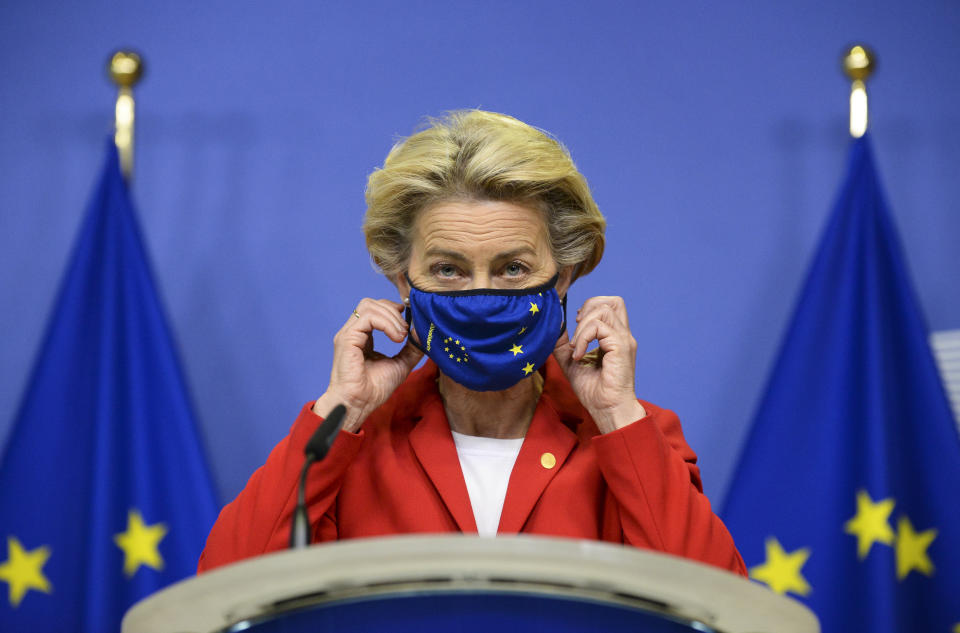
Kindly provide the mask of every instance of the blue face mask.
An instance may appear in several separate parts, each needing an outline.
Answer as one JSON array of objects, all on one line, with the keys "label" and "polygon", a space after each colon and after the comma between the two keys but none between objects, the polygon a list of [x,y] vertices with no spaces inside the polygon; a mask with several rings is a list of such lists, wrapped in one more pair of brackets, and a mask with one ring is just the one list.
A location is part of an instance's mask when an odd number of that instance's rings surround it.
[{"label": "blue face mask", "polygon": [[509,388],[541,367],[553,350],[566,322],[566,302],[560,299],[555,287],[559,275],[555,275],[548,283],[534,288],[498,290],[490,289],[438,292],[420,290],[406,277],[411,287],[406,319],[411,322],[420,342],[410,340],[438,365],[440,371],[467,388],[476,391],[491,391]]}]

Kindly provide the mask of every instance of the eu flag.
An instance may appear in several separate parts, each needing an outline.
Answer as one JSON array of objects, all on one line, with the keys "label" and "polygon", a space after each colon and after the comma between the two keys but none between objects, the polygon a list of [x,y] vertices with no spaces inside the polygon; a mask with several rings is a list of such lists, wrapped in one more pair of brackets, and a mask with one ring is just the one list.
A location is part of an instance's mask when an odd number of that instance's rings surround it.
[{"label": "eu flag", "polygon": [[723,515],[754,579],[806,603],[820,617],[824,633],[883,631],[952,633],[960,630],[960,441],[928,342],[925,324],[910,282],[894,225],[886,208],[867,136],[853,141],[846,179],[813,261],[734,478]]},{"label": "eu flag", "polygon": [[111,140],[104,169],[67,268],[45,336],[0,465],[0,630],[7,632],[119,632],[122,614],[137,600],[170,583],[193,573],[206,535],[217,514],[216,501],[169,331],[165,322],[115,148]]}]

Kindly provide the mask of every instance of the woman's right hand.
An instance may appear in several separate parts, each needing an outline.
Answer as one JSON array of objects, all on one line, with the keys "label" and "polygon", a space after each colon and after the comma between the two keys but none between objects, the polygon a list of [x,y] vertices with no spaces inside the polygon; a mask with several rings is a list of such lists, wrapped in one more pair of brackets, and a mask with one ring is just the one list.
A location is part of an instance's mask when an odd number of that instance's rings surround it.
[{"label": "woman's right hand", "polygon": [[396,356],[388,357],[373,350],[373,331],[381,331],[396,343],[404,342],[409,328],[403,317],[404,304],[384,299],[378,300],[363,298],[334,338],[334,358],[328,390],[314,403],[313,412],[324,418],[338,404],[343,404],[347,410],[342,430],[356,432],[370,413],[383,404],[422,358],[422,352],[408,340]]}]

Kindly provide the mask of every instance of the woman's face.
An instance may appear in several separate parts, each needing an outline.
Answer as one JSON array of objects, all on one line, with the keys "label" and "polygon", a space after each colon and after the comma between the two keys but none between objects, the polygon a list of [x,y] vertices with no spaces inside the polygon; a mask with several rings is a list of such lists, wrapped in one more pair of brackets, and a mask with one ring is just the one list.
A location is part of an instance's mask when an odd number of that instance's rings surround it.
[{"label": "woman's face", "polygon": [[[426,291],[445,291],[487,288],[502,289],[534,287],[548,282],[558,271],[551,252],[547,226],[540,211],[514,203],[498,201],[452,201],[433,205],[420,212],[415,222],[408,273],[415,286]],[[569,286],[572,268],[566,266],[560,273],[556,288],[560,296],[564,296]],[[401,272],[396,281],[403,297],[409,293],[408,285]]]}]

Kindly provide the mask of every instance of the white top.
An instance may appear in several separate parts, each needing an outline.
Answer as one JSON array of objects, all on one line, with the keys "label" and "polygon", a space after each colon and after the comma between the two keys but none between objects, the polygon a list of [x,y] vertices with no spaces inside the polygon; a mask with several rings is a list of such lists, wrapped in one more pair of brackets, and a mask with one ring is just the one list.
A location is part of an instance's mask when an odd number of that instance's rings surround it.
[{"label": "white top", "polygon": [[524,439],[500,439],[466,435],[452,431],[463,475],[465,480],[479,535],[490,537],[496,536],[510,475]]}]

